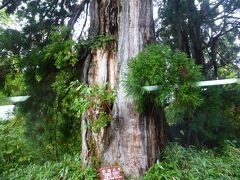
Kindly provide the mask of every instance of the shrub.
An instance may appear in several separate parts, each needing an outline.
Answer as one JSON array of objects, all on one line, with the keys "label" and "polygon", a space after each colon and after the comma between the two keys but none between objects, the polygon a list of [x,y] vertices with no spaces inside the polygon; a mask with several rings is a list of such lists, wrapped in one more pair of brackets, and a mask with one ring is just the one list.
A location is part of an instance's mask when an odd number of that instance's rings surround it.
[{"label": "shrub", "polygon": [[[188,58],[186,54],[179,51],[178,50],[174,52],[168,46],[158,45],[151,45],[147,47],[134,58],[129,62],[129,72],[127,75],[125,82],[126,90],[129,95],[133,97],[136,102],[138,109],[140,112],[144,111],[144,105],[151,104],[158,107],[166,107],[170,102],[171,104],[168,109],[169,111],[183,113],[187,111],[192,112],[202,101],[199,91],[193,84],[194,82],[198,81],[202,78],[201,73],[201,68],[194,64],[194,60]],[[156,85],[160,87],[159,89],[151,93],[143,89],[143,86],[152,86]]]},{"label": "shrub", "polygon": [[[47,157],[51,155],[46,156],[45,152],[41,152],[41,147],[32,146],[31,142],[27,141],[24,131],[25,129],[25,124],[23,119],[16,118],[8,121],[0,121],[0,179],[14,179],[18,180],[25,179],[85,179],[94,180],[98,178],[98,174],[96,170],[91,165],[86,168],[81,168],[81,155],[75,153],[74,155],[70,148],[66,149],[64,153],[60,155],[61,161],[54,161]],[[67,150],[68,154],[66,154]]]},{"label": "shrub", "polygon": [[73,85],[78,85],[76,89],[77,90],[75,90],[78,95],[74,100],[71,107],[76,112],[77,116],[81,117],[84,114],[86,118],[90,119],[91,123],[89,124],[89,128],[93,128],[92,129],[95,133],[99,133],[100,129],[105,127],[109,125],[110,123],[112,111],[113,103],[115,99],[115,91],[113,90],[109,90],[107,84],[101,86],[95,85],[87,86],[89,85],[83,84],[79,84],[78,82],[74,82]]},{"label": "shrub", "polygon": [[221,86],[217,87],[209,87],[202,91],[202,94],[204,98],[204,102],[195,112],[190,122],[189,126],[192,132],[197,138],[199,143],[206,145],[218,145],[223,143],[225,139],[233,138],[240,135],[236,131],[239,129],[239,115],[240,99],[239,92],[240,94],[240,89],[238,85],[229,85],[224,87]]},{"label": "shrub", "polygon": [[24,132],[23,123],[22,119],[17,119],[17,118],[10,121],[0,121],[0,173],[0,177],[3,172],[4,172],[14,168],[19,165],[23,165],[29,163],[33,156],[34,152],[32,151],[31,151],[30,147],[25,144],[27,144],[24,138]]}]

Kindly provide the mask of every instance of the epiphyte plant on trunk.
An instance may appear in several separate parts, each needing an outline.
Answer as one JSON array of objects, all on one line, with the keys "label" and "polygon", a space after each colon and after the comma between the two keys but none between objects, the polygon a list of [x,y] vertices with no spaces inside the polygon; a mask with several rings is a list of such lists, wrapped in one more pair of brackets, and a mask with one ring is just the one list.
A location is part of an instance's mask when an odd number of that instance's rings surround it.
[{"label": "epiphyte plant on trunk", "polygon": [[[146,106],[153,106],[165,108],[168,107],[167,110],[176,113],[178,111],[179,115],[187,113],[192,113],[202,102],[202,98],[200,94],[200,89],[196,87],[192,86],[192,83],[198,81],[202,79],[201,71],[201,67],[195,64],[194,65],[194,60],[190,59],[186,54],[177,50],[175,52],[168,46],[160,45],[151,45],[147,47],[134,58],[129,63],[129,71],[126,77],[125,82],[125,86],[127,91],[129,95],[133,97],[137,105],[138,111],[144,112]],[[154,91],[147,91],[142,87],[146,86],[150,86],[154,85],[159,88]]]},{"label": "epiphyte plant on trunk", "polygon": [[88,126],[84,128],[90,128],[92,129],[94,133],[99,133],[102,127],[103,128],[104,128],[109,125],[111,118],[113,104],[116,95],[114,90],[109,90],[108,85],[109,84],[102,85],[100,86],[95,84],[95,85],[88,86],[87,84],[81,84],[77,81],[74,82],[73,81],[71,86],[75,87],[75,94],[77,94],[77,96],[74,100],[71,108],[75,111],[77,116],[80,117],[84,116],[89,119],[91,119],[91,123],[90,123],[86,125]]}]

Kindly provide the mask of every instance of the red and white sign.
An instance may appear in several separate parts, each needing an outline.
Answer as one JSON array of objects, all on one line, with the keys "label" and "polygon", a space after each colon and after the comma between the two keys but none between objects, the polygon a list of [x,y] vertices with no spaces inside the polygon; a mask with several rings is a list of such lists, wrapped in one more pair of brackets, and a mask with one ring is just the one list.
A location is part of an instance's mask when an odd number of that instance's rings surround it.
[{"label": "red and white sign", "polygon": [[121,167],[119,166],[112,166],[114,167],[109,167],[101,168],[100,170],[100,174],[101,180],[124,180],[124,175]]}]

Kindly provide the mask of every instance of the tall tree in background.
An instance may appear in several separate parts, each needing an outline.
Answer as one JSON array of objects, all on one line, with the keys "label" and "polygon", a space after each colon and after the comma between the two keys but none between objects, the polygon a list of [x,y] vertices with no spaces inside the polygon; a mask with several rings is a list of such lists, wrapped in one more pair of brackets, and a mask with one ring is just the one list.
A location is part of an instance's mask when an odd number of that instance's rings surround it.
[{"label": "tall tree in background", "polygon": [[[162,3],[162,7],[160,11],[162,23],[161,29],[157,30],[163,41],[168,41],[175,47],[185,52],[190,56],[195,59],[197,63],[203,65],[203,72],[208,79],[214,79],[219,78],[219,68],[224,66],[227,64],[232,64],[235,70],[238,58],[236,51],[239,52],[239,46],[234,43],[239,34],[239,29],[240,27],[238,15],[240,6],[239,2],[234,0],[229,1],[227,0],[216,1],[202,0],[197,1],[191,0],[184,1],[180,0],[175,1],[166,1]],[[223,44],[231,44],[236,48],[230,48],[226,51]],[[172,39],[169,40],[169,34]],[[167,36],[167,39],[163,38]],[[229,56],[231,54],[234,56]]]},{"label": "tall tree in background", "polygon": [[[223,0],[219,1],[209,0],[178,0],[174,1],[168,0],[158,4],[160,8],[157,31],[157,38],[161,43],[168,44],[174,49],[179,49],[186,53],[196,61],[196,63],[202,65],[202,72],[206,79],[222,79],[232,77],[236,78],[239,74],[239,42],[239,32],[240,28],[239,19],[239,15],[240,6],[239,1],[231,0]],[[234,93],[225,87],[213,87],[206,89],[206,92],[202,91],[205,102],[195,113],[192,117],[184,117],[182,122],[178,122],[176,126],[178,128],[182,125],[182,129],[185,133],[185,143],[188,144],[192,143],[196,145],[205,144],[211,145],[216,144],[218,138],[222,140],[225,138],[214,137],[215,130],[220,132],[223,134],[224,130],[220,130],[223,126],[226,130],[226,125],[231,125],[230,118],[221,111],[216,109],[227,109],[231,105],[225,106],[228,99],[224,99],[223,95],[229,92]],[[230,103],[234,104],[234,111],[237,111],[238,106],[233,99]],[[217,97],[214,99],[215,105],[208,97]],[[218,91],[222,93],[221,96],[217,96]],[[211,127],[215,127],[214,131]],[[213,105],[211,108],[209,104]],[[199,114],[206,114],[203,116]],[[234,89],[237,91],[237,87]],[[225,103],[219,103],[222,101]]]}]

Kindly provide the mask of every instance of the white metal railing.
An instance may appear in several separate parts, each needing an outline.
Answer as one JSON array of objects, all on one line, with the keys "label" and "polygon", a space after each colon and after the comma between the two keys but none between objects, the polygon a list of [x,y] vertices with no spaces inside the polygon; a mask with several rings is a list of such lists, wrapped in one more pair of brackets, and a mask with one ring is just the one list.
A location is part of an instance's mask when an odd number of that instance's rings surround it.
[{"label": "white metal railing", "polygon": [[12,103],[22,102],[27,100],[30,96],[16,96],[14,97],[9,97],[1,98],[0,101],[3,100],[1,101],[5,100],[3,101],[8,101]]},{"label": "white metal railing", "polygon": [[[221,85],[229,84],[238,83],[240,82],[240,79],[236,78],[232,78],[234,79],[230,79],[214,80],[204,81],[200,81],[196,83],[193,83],[193,86],[202,87],[210,86]],[[160,89],[160,86],[154,85],[152,86],[143,86],[143,89],[147,91],[155,91]]]}]

